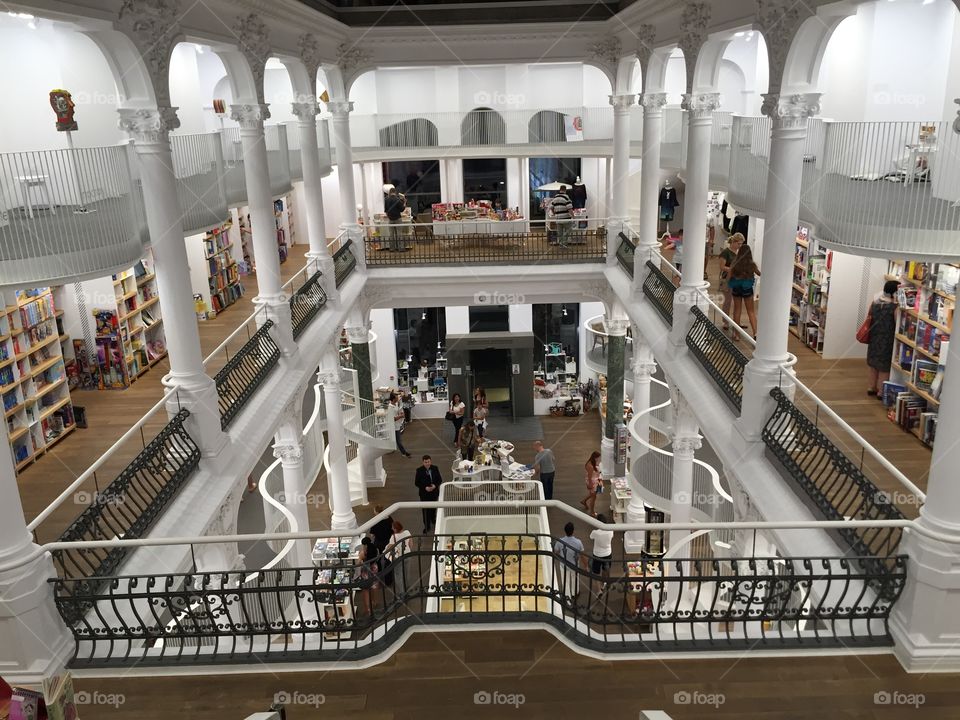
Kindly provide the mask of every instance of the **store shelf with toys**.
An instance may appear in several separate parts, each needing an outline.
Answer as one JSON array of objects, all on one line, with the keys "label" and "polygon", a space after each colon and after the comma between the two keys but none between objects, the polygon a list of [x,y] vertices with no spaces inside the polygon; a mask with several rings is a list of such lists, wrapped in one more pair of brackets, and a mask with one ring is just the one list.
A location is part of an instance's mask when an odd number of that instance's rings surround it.
[{"label": "store shelf with toys", "polygon": [[960,279],[960,265],[951,263],[930,263],[910,261],[889,261],[886,279],[899,281],[901,285],[897,293],[896,327],[890,380],[884,384],[883,400],[888,409],[888,418],[920,439],[923,444],[932,446],[936,433],[940,396],[956,301],[957,284]]},{"label": "store shelf with toys", "polygon": [[17,291],[12,298],[8,294],[0,322],[0,386],[8,432],[8,437],[17,471],[32,463],[75,429],[76,421],[67,378],[67,365],[71,360],[64,357],[61,340],[63,334],[62,312],[59,308],[54,288],[37,288]]},{"label": "store shelf with toys", "polygon": [[274,201],[274,215],[279,259],[281,264],[287,260],[290,245],[294,244],[294,218],[291,198],[288,194]]}]

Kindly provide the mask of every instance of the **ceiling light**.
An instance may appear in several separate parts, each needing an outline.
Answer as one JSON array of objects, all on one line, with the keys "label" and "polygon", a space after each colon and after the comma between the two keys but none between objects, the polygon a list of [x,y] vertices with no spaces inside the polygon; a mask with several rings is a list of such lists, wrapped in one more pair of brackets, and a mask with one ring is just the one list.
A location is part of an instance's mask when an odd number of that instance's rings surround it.
[{"label": "ceiling light", "polygon": [[424,320],[428,319],[427,318],[427,314],[425,309],[422,313],[421,319]]},{"label": "ceiling light", "polygon": [[743,37],[746,33],[743,31],[737,31],[734,36],[737,37]]},{"label": "ceiling light", "polygon": [[720,540],[714,540],[714,545],[721,548],[727,549],[731,549],[732,546],[730,544]]}]

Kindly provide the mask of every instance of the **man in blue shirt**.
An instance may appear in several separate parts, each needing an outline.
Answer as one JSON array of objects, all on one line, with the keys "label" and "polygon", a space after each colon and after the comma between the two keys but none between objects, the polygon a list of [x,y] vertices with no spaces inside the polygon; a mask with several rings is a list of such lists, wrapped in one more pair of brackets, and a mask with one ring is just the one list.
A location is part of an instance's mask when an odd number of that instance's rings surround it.
[{"label": "man in blue shirt", "polygon": [[559,557],[555,564],[557,576],[564,595],[571,602],[575,602],[579,589],[579,572],[581,568],[586,569],[583,543],[574,536],[574,526],[572,522],[567,522],[564,528],[565,536],[557,540],[554,546],[554,553]]}]

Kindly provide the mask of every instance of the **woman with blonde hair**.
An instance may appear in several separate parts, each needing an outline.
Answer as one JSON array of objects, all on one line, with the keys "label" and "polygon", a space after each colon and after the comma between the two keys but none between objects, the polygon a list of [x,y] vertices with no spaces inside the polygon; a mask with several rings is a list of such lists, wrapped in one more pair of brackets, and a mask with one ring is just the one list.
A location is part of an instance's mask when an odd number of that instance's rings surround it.
[{"label": "woman with blonde hair", "polygon": [[[723,295],[722,311],[729,317],[732,308],[733,300],[729,285],[730,274],[740,248],[746,243],[743,233],[735,233],[728,238],[727,247],[723,249],[719,255],[720,266],[719,289]],[[730,330],[727,320],[723,317],[723,330]]]},{"label": "woman with blonde hair", "polygon": [[595,507],[597,495],[602,490],[602,481],[599,462],[601,455],[599,451],[593,451],[585,465],[585,483],[588,493],[580,502],[583,507],[593,516],[596,516]]},{"label": "woman with blonde hair", "polygon": [[[757,328],[757,322],[754,301],[755,278],[760,276],[760,271],[753,259],[752,250],[747,244],[743,244],[739,249],[737,256],[730,270],[730,278],[728,282],[733,300],[733,312],[732,319],[739,325],[743,307],[745,306],[752,330],[753,337],[756,338]],[[732,339],[736,342],[739,338],[739,334],[735,333]]]}]

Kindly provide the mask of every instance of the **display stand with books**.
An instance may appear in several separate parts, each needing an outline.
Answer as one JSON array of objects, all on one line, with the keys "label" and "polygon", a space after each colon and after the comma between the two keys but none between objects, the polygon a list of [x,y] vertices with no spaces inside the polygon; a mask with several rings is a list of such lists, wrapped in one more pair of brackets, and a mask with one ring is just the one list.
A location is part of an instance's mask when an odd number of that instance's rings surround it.
[{"label": "display stand with books", "polygon": [[77,428],[68,384],[66,362],[62,350],[62,313],[56,305],[53,288],[34,288],[6,295],[3,314],[0,318],[0,386],[8,432],[8,437],[17,471],[33,462]]},{"label": "display stand with books", "polygon": [[[232,218],[205,233],[185,238],[191,278],[191,283],[198,307],[198,317],[212,318],[234,303],[242,296],[243,292],[236,255],[236,235],[232,233],[233,223]],[[199,311],[200,303],[204,303],[202,313]]]},{"label": "display stand with books", "polygon": [[957,283],[960,278],[960,265],[952,263],[930,263],[910,261],[890,261],[886,278],[902,283],[897,292],[896,327],[890,381],[884,385],[884,402],[888,409],[889,418],[930,446],[935,438],[940,395],[956,300]]}]

